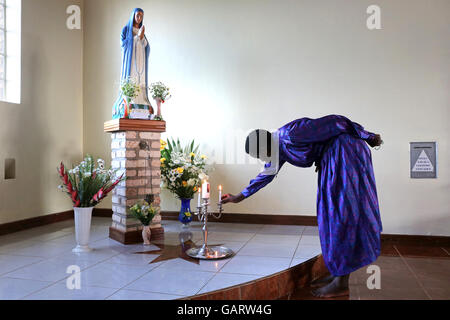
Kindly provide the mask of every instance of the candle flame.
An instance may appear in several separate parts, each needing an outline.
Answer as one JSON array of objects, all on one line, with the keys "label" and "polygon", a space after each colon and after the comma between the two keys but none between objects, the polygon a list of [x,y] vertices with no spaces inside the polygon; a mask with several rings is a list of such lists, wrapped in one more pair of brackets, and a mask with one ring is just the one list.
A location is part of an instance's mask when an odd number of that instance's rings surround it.
[{"label": "candle flame", "polygon": [[222,185],[219,185],[218,188],[221,192],[222,190]]}]

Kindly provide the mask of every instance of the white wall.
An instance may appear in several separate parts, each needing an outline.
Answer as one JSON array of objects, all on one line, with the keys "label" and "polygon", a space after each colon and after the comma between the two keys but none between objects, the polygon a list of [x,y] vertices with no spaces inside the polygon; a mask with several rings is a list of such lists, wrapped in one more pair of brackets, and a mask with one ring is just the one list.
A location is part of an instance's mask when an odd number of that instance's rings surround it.
[{"label": "white wall", "polygon": [[[167,136],[197,138],[207,152],[217,151],[225,132],[243,132],[257,127],[276,128],[298,117],[318,117],[332,113],[345,115],[370,130],[382,134],[385,144],[380,151],[372,151],[385,233],[450,235],[449,209],[450,205],[449,92],[450,45],[449,41],[450,1],[430,1],[423,0],[375,1],[382,9],[382,30],[370,31],[366,28],[366,9],[374,1],[299,1],[239,0],[221,1],[193,0],[187,1],[164,0],[153,1],[97,0],[85,2],[84,83],[84,150],[109,159],[109,136],[103,133],[103,122],[111,118],[111,107],[116,98],[120,68],[120,52],[119,35],[133,8],[140,5],[145,11],[145,23],[152,48],[150,60],[150,81],[163,81],[173,89],[173,99],[163,106],[163,114],[167,122]],[[272,184],[242,204],[226,206],[227,212],[301,215],[315,215],[316,175],[313,169],[300,169],[287,165]],[[409,141],[437,141],[439,150],[439,178],[432,180],[410,180],[409,175]],[[223,183],[226,192],[238,193],[258,171],[257,165],[216,165],[211,184]],[[180,206],[173,196],[164,192],[162,210],[177,210]],[[243,136],[237,143],[243,147]]]},{"label": "white wall", "polygon": [[[71,4],[82,4],[79,0],[22,0],[22,95],[21,104],[15,104],[0,102],[1,115],[0,120],[0,224],[71,209],[71,200],[56,189],[59,183],[56,168],[62,159],[67,164],[81,160],[82,149],[82,31],[69,31],[66,27],[66,7]],[[16,180],[4,180],[4,162],[6,158],[16,158]]]}]

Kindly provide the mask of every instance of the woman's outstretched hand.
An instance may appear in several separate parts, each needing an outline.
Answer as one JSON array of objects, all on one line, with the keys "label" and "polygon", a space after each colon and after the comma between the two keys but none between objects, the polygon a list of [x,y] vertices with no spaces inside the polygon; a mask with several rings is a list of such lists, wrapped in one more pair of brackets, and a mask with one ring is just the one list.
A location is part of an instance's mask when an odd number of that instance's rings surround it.
[{"label": "woman's outstretched hand", "polygon": [[223,204],[230,203],[238,203],[245,199],[244,195],[241,194],[243,193],[239,193],[238,195],[227,194],[221,197],[223,198],[221,199]]}]

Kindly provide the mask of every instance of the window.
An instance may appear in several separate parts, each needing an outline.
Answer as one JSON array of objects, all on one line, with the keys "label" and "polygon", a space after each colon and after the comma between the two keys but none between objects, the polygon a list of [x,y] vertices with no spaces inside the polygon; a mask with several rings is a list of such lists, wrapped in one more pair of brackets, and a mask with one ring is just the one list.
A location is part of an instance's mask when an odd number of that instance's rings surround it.
[{"label": "window", "polygon": [[5,0],[0,0],[0,98],[3,100],[6,95],[5,89],[6,85],[5,72],[6,74],[6,29],[5,18],[6,9]]},{"label": "window", "polygon": [[13,103],[20,103],[21,73],[21,0],[0,0],[0,100]]}]

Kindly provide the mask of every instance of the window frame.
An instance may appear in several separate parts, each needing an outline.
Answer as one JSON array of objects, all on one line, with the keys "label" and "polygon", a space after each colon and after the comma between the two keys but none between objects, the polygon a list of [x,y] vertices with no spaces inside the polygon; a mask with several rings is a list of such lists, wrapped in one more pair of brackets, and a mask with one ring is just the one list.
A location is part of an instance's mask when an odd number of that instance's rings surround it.
[{"label": "window frame", "polygon": [[3,47],[3,51],[0,51],[0,56],[3,60],[3,77],[0,76],[0,81],[3,85],[2,87],[3,89],[1,93],[0,91],[0,101],[6,101],[7,97],[6,98],[7,88],[6,90],[7,82],[7,32],[6,21],[7,17],[6,12],[6,0],[2,0],[1,2],[0,0],[0,7],[2,11],[3,9],[3,25],[0,25],[0,32],[3,33],[3,41],[4,45]]},{"label": "window frame", "polygon": [[3,102],[13,104],[21,104],[22,62],[22,6],[22,0],[0,0],[0,9],[4,11],[4,25],[1,25],[0,31],[0,35],[4,35],[4,51],[0,53],[0,58],[3,60],[4,64],[2,68],[3,75],[0,79],[0,84],[3,90],[0,87],[0,102]]}]

